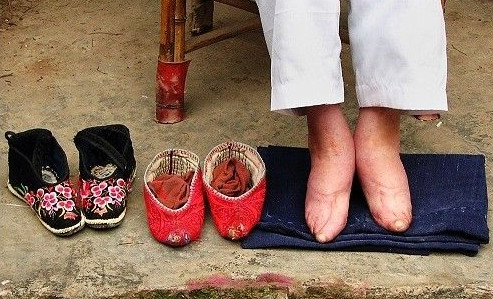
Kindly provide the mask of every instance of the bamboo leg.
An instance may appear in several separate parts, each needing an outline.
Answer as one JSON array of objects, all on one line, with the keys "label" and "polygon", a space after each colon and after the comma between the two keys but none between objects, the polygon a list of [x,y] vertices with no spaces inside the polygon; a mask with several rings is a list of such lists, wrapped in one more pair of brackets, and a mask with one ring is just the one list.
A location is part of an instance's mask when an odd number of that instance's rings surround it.
[{"label": "bamboo leg", "polygon": [[174,17],[175,36],[174,37],[175,44],[174,59],[175,62],[181,62],[185,60],[185,41],[186,19],[186,0],[176,0],[176,9]]},{"label": "bamboo leg", "polygon": [[184,94],[185,82],[189,61],[184,61],[185,35],[185,8],[186,0],[161,0],[161,17],[160,40],[160,48],[157,68],[156,81],[157,85],[156,92],[156,103],[155,120],[160,123],[165,123],[169,124],[179,122],[183,120],[185,116],[184,111]]},{"label": "bamboo leg", "polygon": [[203,33],[207,32],[211,30],[213,26],[213,18],[214,4],[214,0],[192,0],[192,27],[191,31],[193,35],[199,35]]},{"label": "bamboo leg", "polygon": [[175,27],[174,22],[175,14],[176,0],[161,0],[161,16],[160,35],[160,39],[159,60],[162,61],[169,62],[174,60]]}]

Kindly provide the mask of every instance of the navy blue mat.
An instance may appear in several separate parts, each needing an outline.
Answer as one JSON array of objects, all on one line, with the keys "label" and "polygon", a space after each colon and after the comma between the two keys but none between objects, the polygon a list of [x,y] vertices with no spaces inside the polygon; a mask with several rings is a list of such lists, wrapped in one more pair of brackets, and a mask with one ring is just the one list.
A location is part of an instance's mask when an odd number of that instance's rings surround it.
[{"label": "navy blue mat", "polygon": [[370,215],[363,193],[356,179],[353,185],[347,226],[333,242],[321,244],[314,239],[305,223],[304,212],[304,203],[307,181],[310,169],[310,159],[308,149],[271,146],[257,148],[267,167],[267,197],[259,224],[242,243],[242,248],[277,248],[282,247],[327,250],[373,251],[426,255],[434,251],[446,251],[457,252],[472,256],[478,253],[480,244],[489,243],[489,232],[486,218],[488,209],[484,155],[432,154],[403,154],[401,157],[408,176],[413,206],[413,221],[409,229],[403,234],[392,234],[378,226]]}]

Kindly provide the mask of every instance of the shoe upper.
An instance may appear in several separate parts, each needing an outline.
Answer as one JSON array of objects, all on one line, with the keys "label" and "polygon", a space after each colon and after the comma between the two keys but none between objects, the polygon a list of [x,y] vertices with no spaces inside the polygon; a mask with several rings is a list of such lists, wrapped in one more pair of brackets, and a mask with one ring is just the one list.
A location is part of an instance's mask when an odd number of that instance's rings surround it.
[{"label": "shoe upper", "polygon": [[76,192],[69,178],[69,167],[65,153],[51,132],[45,129],[32,129],[20,133],[6,132],[5,136],[9,145],[8,159],[9,169],[9,187],[13,193],[24,200],[37,214],[44,225],[55,234],[68,235],[83,226],[83,220],[79,209],[76,205]]},{"label": "shoe upper", "polygon": [[[63,150],[50,131],[45,129],[33,129],[19,133],[7,132],[6,136],[9,146],[9,155],[8,159],[9,167],[9,181],[11,185],[25,184],[31,190],[37,189],[47,185],[52,185],[68,179],[69,175],[69,169],[67,159]],[[44,176],[47,181],[42,180]]]},{"label": "shoe upper", "polygon": [[[204,218],[204,199],[201,169],[199,165],[199,159],[197,155],[189,151],[180,149],[168,149],[156,155],[153,160],[149,163],[144,175],[144,182],[143,191],[149,227],[151,233],[156,240],[165,244],[172,246],[183,246],[199,239],[201,234]],[[193,176],[191,180],[188,193],[185,204],[179,208],[175,209],[167,207],[157,193],[155,193],[150,185],[152,181],[164,174],[169,174],[182,176],[189,171],[193,171]]]},{"label": "shoe upper", "polygon": [[[204,160],[204,167],[203,178],[204,188],[211,211],[211,215],[214,223],[220,235],[228,239],[235,240],[241,239],[248,235],[260,219],[266,192],[265,165],[260,155],[256,150],[249,146],[238,142],[231,141],[220,144],[211,150]],[[223,162],[231,158],[235,158],[243,163],[249,171],[251,175],[251,185],[246,192],[238,196],[228,196],[218,191],[212,186],[213,174],[215,168]]]},{"label": "shoe upper", "polygon": [[[109,178],[129,178],[133,173],[136,166],[136,162],[134,156],[134,152],[129,130],[126,126],[119,124],[110,125],[87,128],[77,133],[74,139],[75,144],[79,152],[79,170],[80,174],[83,179],[89,179],[98,178],[98,173],[94,173],[94,167],[112,164],[116,167],[115,171],[108,175]],[[100,177],[104,177],[104,173],[100,173]]]},{"label": "shoe upper", "polygon": [[75,144],[79,152],[79,195],[82,201],[88,225],[93,221],[95,226],[105,227],[116,226],[122,220],[126,207],[126,197],[131,188],[136,165],[129,129],[125,125],[115,124],[87,128],[77,133],[74,139]]}]

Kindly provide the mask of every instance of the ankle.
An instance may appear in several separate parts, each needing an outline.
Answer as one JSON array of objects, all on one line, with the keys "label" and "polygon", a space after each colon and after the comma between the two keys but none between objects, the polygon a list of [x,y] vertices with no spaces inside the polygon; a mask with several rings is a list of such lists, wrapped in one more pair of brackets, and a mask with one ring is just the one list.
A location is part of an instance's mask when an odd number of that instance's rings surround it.
[{"label": "ankle", "polygon": [[354,144],[351,131],[350,130],[345,117],[340,107],[337,103],[336,105],[328,105],[309,107],[307,115],[308,135],[308,144],[312,158],[325,159],[335,155],[354,155]]},{"label": "ankle", "polygon": [[390,148],[399,150],[400,146],[400,111],[393,109],[377,107],[370,107],[366,108],[361,108],[356,127],[354,138],[355,145],[358,149],[365,148],[373,150],[384,149],[388,149]]}]

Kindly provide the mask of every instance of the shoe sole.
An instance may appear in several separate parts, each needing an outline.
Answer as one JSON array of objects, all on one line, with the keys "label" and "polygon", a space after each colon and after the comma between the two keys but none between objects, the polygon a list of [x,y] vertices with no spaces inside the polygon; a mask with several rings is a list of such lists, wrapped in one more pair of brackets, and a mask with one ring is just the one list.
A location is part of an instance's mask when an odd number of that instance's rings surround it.
[{"label": "shoe sole", "polygon": [[[53,228],[43,221],[37,213],[35,213],[35,214],[45,228],[49,230],[52,233],[58,236],[69,236],[79,231],[84,227],[85,223],[85,218],[83,214],[81,212],[81,221],[77,224],[73,226],[67,228],[61,229],[57,229]],[[11,186],[9,182],[7,182],[7,186],[9,191],[18,198],[20,199],[29,206],[29,202],[28,204],[23,197]]]},{"label": "shoe sole", "polygon": [[85,219],[86,225],[92,228],[102,229],[109,228],[113,228],[119,226],[123,220],[124,217],[126,213],[126,208],[125,208],[119,217],[115,218],[105,219],[89,219],[87,218]]},{"label": "shoe sole", "polygon": [[[98,229],[102,229],[113,228],[119,226],[122,222],[126,213],[126,208],[125,208],[119,217],[115,218],[105,219],[89,219],[87,218],[85,219],[86,225],[92,228]],[[134,179],[135,181],[137,167],[135,167],[134,171],[131,177],[132,186]],[[128,191],[127,195],[131,193],[133,189],[134,188],[129,188]]]}]

